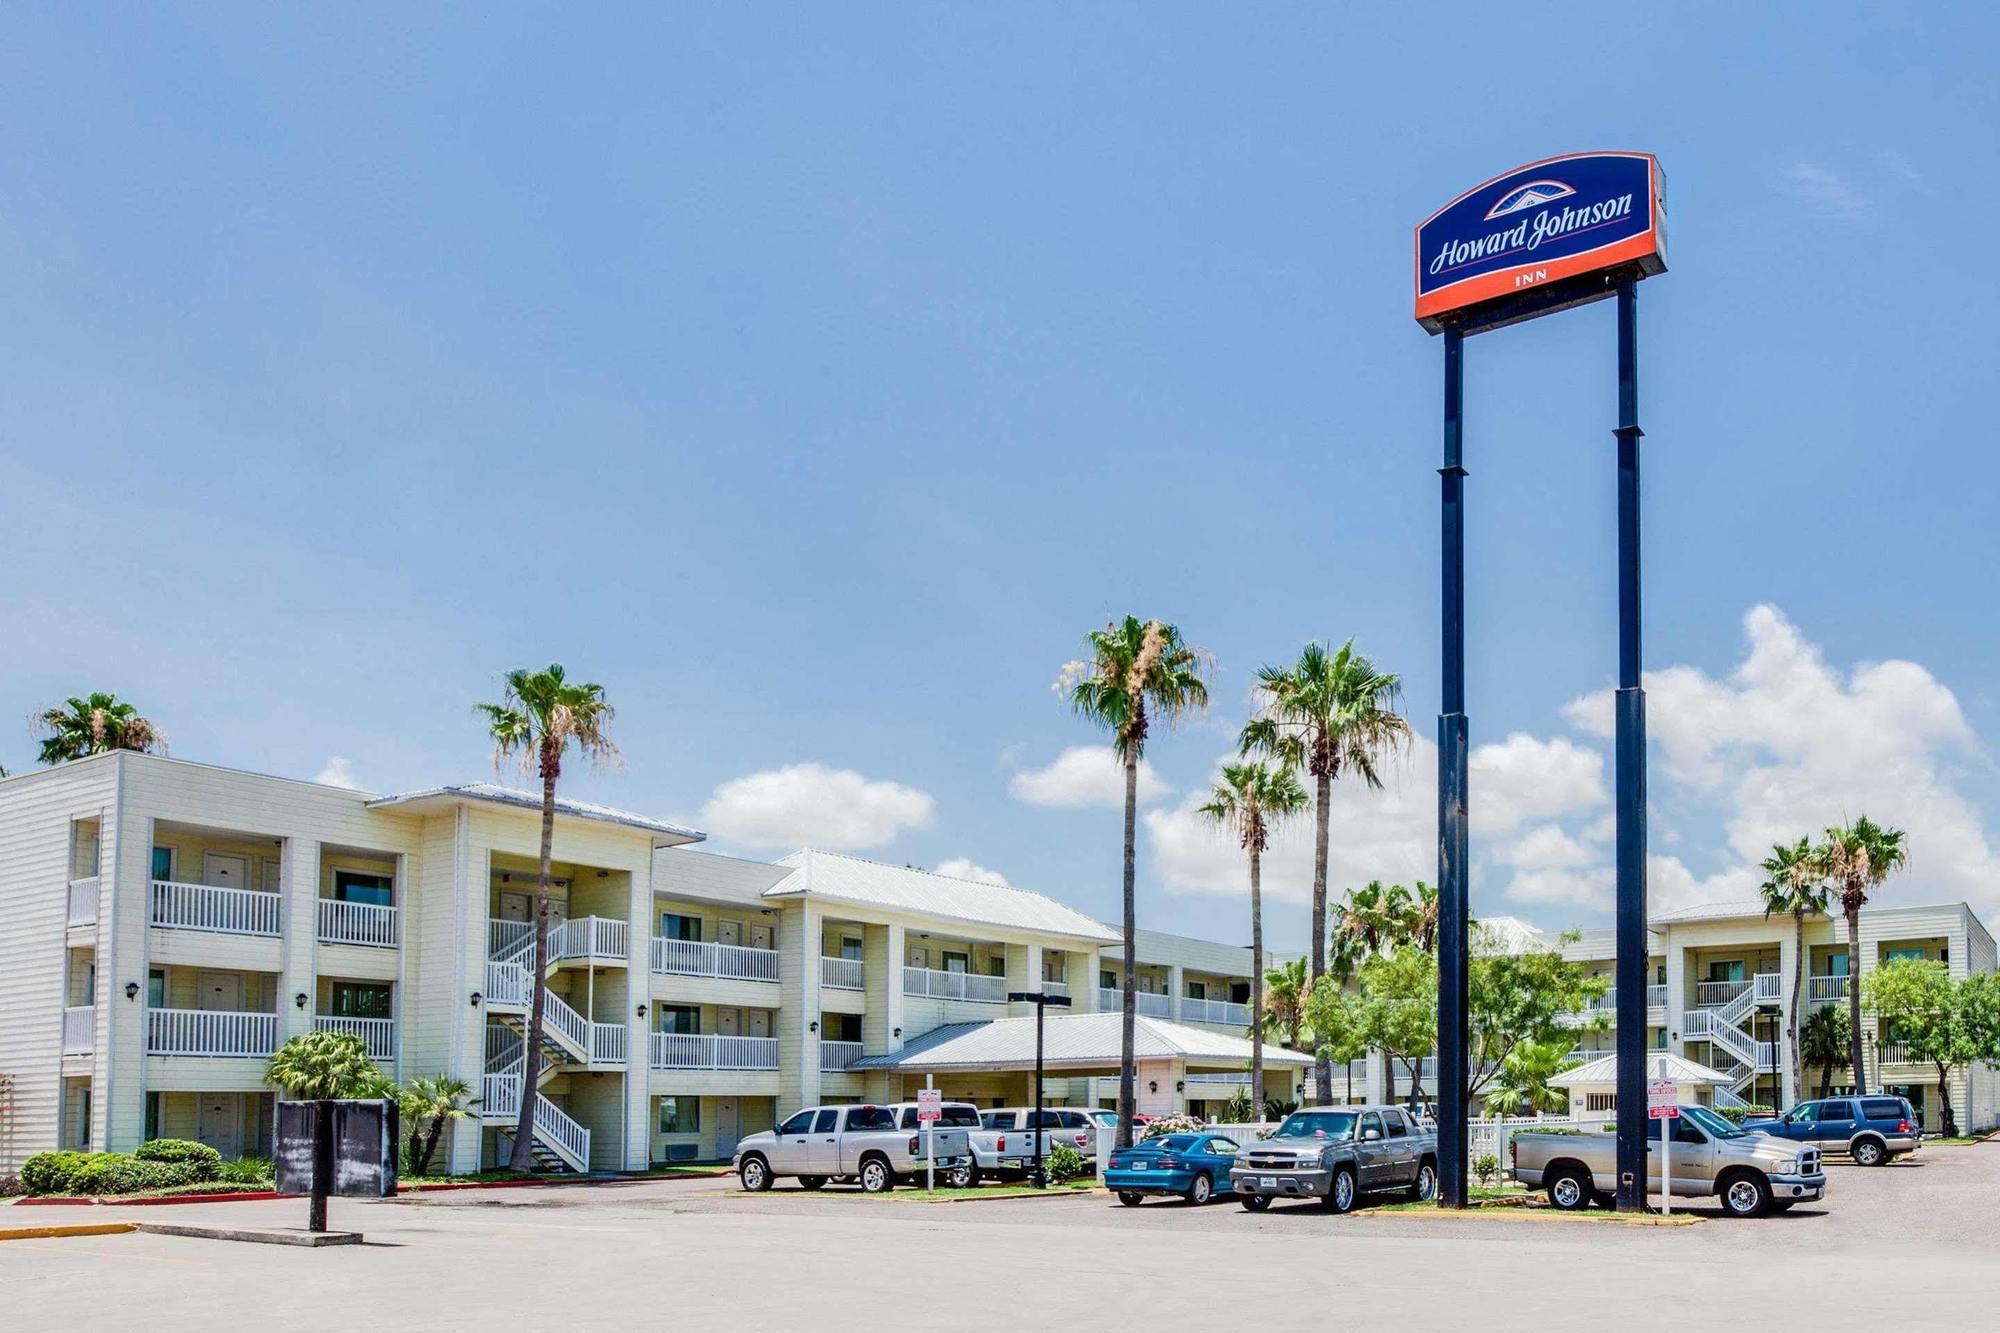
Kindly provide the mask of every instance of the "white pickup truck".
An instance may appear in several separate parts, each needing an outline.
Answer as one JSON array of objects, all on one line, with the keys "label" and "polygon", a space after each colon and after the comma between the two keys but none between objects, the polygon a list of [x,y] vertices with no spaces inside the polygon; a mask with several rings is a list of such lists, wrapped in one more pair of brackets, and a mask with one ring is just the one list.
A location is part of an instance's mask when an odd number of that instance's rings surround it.
[{"label": "white pickup truck", "polygon": [[1024,1176],[1033,1165],[1036,1137],[1039,1132],[1044,1162],[1053,1146],[1068,1146],[1089,1158],[1095,1155],[1098,1133],[1116,1134],[1116,1114],[1087,1108],[1045,1107],[1034,1119],[1038,1129],[1029,1130],[1031,1111],[1027,1108],[998,1108],[979,1113],[980,1127],[970,1134],[976,1174],[1008,1178]]},{"label": "white pickup truck", "polygon": [[[856,1105],[810,1107],[796,1113],[774,1129],[750,1135],[739,1142],[731,1161],[745,1191],[766,1191],[777,1177],[794,1177],[808,1190],[822,1188],[830,1180],[856,1180],[866,1193],[880,1193],[893,1189],[899,1179],[925,1170],[925,1136],[920,1129],[903,1127],[904,1110],[915,1125],[915,1105],[904,1106]],[[932,1129],[930,1139],[938,1169],[950,1180],[953,1170],[971,1165],[967,1128]]]}]

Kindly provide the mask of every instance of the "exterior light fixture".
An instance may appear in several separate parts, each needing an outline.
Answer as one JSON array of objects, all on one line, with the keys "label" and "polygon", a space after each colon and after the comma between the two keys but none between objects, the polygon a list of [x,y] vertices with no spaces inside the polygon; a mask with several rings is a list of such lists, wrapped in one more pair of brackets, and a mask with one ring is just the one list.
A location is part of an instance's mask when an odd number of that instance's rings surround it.
[{"label": "exterior light fixture", "polygon": [[647,1012],[647,1005],[643,1003],[636,1006],[636,1018],[645,1019]]},{"label": "exterior light fixture", "polygon": [[295,995],[295,1006],[301,1010],[305,1009],[309,998],[306,993],[300,992]]},{"label": "exterior light fixture", "polygon": [[476,991],[470,995],[470,1003],[472,1007],[476,1009],[480,1007],[483,998],[480,992]]},{"label": "exterior light fixture", "polygon": [[128,981],[124,987],[124,991],[126,998],[130,1001],[136,999],[140,988],[137,982]]},{"label": "exterior light fixture", "polygon": [[1176,1092],[1185,1092],[1185,1080],[1180,1080],[1176,1082],[1175,1089]]},{"label": "exterior light fixture", "polygon": [[892,1035],[899,1040],[902,1035],[902,1029],[899,1027],[893,1029]]},{"label": "exterior light fixture", "polygon": [[819,1022],[815,1020],[809,1023],[809,1031],[816,1034],[819,1030]]},{"label": "exterior light fixture", "polygon": [[1152,1093],[1157,1093],[1158,1085],[1157,1081],[1148,1080],[1148,1091]]}]

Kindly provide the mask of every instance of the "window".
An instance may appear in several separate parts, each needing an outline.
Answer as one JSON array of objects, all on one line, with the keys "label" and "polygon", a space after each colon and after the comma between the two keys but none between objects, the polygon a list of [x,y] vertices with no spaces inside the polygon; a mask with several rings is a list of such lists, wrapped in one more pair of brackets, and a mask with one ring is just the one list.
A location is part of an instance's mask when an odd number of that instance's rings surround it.
[{"label": "window", "polygon": [[332,884],[333,896],[336,901],[387,907],[393,903],[392,878],[384,875],[343,870],[334,870]]},{"label": "window", "polygon": [[1902,1102],[1895,1099],[1882,1099],[1870,1098],[1861,1103],[1865,1118],[1872,1120],[1905,1119],[1907,1112]]},{"label": "window", "polygon": [[840,941],[838,956],[844,960],[859,961],[863,960],[863,941],[859,938],[843,936]]},{"label": "window", "polygon": [[1907,959],[1922,961],[1926,959],[1926,952],[1921,946],[1912,948],[1894,948],[1886,951],[1886,961],[1893,961]]},{"label": "window", "polygon": [[1237,1155],[1239,1148],[1235,1142],[1226,1138],[1216,1137],[1208,1140],[1206,1146],[1207,1153],[1215,1156],[1230,1157]]},{"label": "window", "polygon": [[1087,1127],[1086,1119],[1081,1112],[1070,1110],[1062,1110],[1057,1112],[1057,1121],[1061,1128],[1068,1129],[1078,1129]]},{"label": "window", "polygon": [[660,1032],[691,1035],[701,1031],[699,1006],[673,1005],[661,1005],[658,1010]]},{"label": "window", "polygon": [[1797,1107],[1785,1117],[1785,1122],[1793,1125],[1808,1126],[1816,1123],[1819,1113],[1819,1103],[1809,1102]]},{"label": "window", "polygon": [[688,942],[700,942],[702,938],[702,922],[700,917],[679,913],[663,912],[660,918],[661,936],[665,939]]},{"label": "window", "polygon": [[1247,982],[1230,982],[1229,987],[1229,995],[1231,1003],[1242,1004],[1248,1004],[1251,998],[1251,984]]},{"label": "window", "polygon": [[155,880],[174,880],[175,856],[173,848],[166,846],[153,846],[151,857],[151,878]]},{"label": "window", "polygon": [[1099,988],[1109,990],[1118,989],[1120,983],[1116,974],[1109,969],[1100,969]]},{"label": "window", "polygon": [[1371,1133],[1378,1139],[1382,1137],[1383,1129],[1381,1118],[1378,1113],[1371,1112],[1363,1115],[1360,1124],[1360,1138],[1367,1139]]},{"label": "window", "polygon": [[1711,982],[1737,982],[1745,979],[1745,963],[1741,960],[1719,960],[1709,962],[1707,980]]},{"label": "window", "polygon": [[330,983],[330,1011],[332,1016],[345,1018],[388,1019],[393,1017],[392,987],[386,984],[358,983],[335,981]]},{"label": "window", "polygon": [[862,1016],[855,1014],[840,1014],[836,1015],[822,1015],[823,1033],[827,1041],[862,1042]]},{"label": "window", "polygon": [[981,1116],[982,1128],[989,1131],[998,1130],[1005,1130],[1014,1128],[1014,1118],[1012,1112],[990,1111]]},{"label": "window", "polygon": [[813,1111],[809,1109],[800,1111],[781,1124],[776,1132],[781,1135],[803,1135],[808,1132],[814,1115]]},{"label": "window", "polygon": [[164,969],[150,969],[148,974],[147,1003],[149,1008],[166,1008],[166,975]]},{"label": "window", "polygon": [[663,1134],[697,1134],[700,1128],[699,1099],[695,1097],[660,1097],[659,1102],[659,1132]]},{"label": "window", "polygon": [[846,1116],[846,1128],[851,1131],[870,1131],[893,1130],[897,1127],[894,1113],[887,1108],[876,1106],[858,1106],[848,1109]]},{"label": "window", "polygon": [[818,1134],[829,1134],[835,1131],[837,1120],[839,1114],[838,1110],[831,1108],[826,1108],[816,1111],[812,1132]]},{"label": "window", "polygon": [[144,1123],[144,1140],[150,1141],[161,1137],[161,1104],[162,1094],[155,1092],[148,1092],[145,1098]]},{"label": "window", "polygon": [[1850,969],[1849,955],[1844,951],[1828,954],[1825,961],[1826,965],[1825,975],[1843,977],[1849,975]]},{"label": "window", "polygon": [[993,977],[1004,978],[1007,974],[1004,957],[996,955],[987,959],[987,974]]},{"label": "window", "polygon": [[1691,1119],[1683,1116],[1674,1118],[1673,1141],[1678,1144],[1701,1145],[1707,1143],[1707,1138]]},{"label": "window", "polygon": [[1186,998],[1204,1001],[1207,997],[1206,983],[1199,981],[1189,980],[1184,983]]},{"label": "window", "polygon": [[968,954],[964,952],[946,950],[941,952],[942,967],[945,972],[953,972],[964,973],[969,970],[970,959]]},{"label": "window", "polygon": [[1406,1137],[1408,1132],[1407,1126],[1402,1115],[1396,1112],[1383,1112],[1383,1120],[1390,1138]]}]

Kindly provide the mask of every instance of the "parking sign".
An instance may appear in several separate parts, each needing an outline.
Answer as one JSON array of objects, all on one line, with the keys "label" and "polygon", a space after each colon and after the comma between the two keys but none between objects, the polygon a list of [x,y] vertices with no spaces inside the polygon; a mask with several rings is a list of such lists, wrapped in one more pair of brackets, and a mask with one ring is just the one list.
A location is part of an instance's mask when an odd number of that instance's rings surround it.
[{"label": "parking sign", "polygon": [[1648,1112],[1651,1119],[1670,1119],[1679,1117],[1678,1086],[1674,1079],[1648,1080]]},{"label": "parking sign", "polygon": [[936,1122],[941,1118],[941,1090],[933,1088],[918,1089],[917,1099],[918,1109],[917,1118],[920,1123]]}]

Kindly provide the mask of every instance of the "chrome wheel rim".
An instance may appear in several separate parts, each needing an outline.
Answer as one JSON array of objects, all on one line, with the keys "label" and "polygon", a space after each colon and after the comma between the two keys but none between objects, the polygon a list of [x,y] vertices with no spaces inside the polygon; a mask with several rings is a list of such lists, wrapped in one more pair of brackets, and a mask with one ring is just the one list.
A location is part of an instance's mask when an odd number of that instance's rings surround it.
[{"label": "chrome wheel rim", "polygon": [[1343,1173],[1336,1176],[1334,1184],[1335,1199],[1337,1207],[1343,1211],[1350,1207],[1353,1199],[1354,1189],[1351,1177]]},{"label": "chrome wheel rim", "polygon": [[1197,1203],[1206,1202],[1210,1196],[1211,1188],[1210,1184],[1206,1177],[1197,1177],[1191,1187],[1191,1196],[1193,1201]]},{"label": "chrome wheel rim", "polygon": [[1582,1196],[1582,1190],[1580,1185],[1574,1178],[1566,1177],[1556,1182],[1553,1193],[1557,1204],[1562,1207],[1569,1208],[1577,1206]]},{"label": "chrome wheel rim", "polygon": [[1727,1199],[1732,1211],[1739,1213],[1748,1213],[1754,1211],[1759,1199],[1759,1192],[1754,1184],[1746,1180],[1739,1180],[1730,1186],[1727,1193]]},{"label": "chrome wheel rim", "polygon": [[763,1179],[763,1170],[761,1164],[754,1162],[744,1164],[743,1173],[743,1179],[746,1186],[753,1189],[759,1186]]},{"label": "chrome wheel rim", "polygon": [[1874,1165],[1878,1159],[1880,1150],[1872,1142],[1860,1145],[1856,1150],[1856,1157],[1864,1165]]},{"label": "chrome wheel rim", "polygon": [[876,1192],[880,1190],[884,1179],[884,1172],[879,1163],[871,1163],[864,1169],[863,1180],[864,1187],[871,1192]]},{"label": "chrome wheel rim", "polygon": [[1436,1189],[1436,1173],[1431,1167],[1426,1166],[1421,1169],[1418,1180],[1417,1195],[1419,1199],[1428,1200],[1434,1196]]}]

